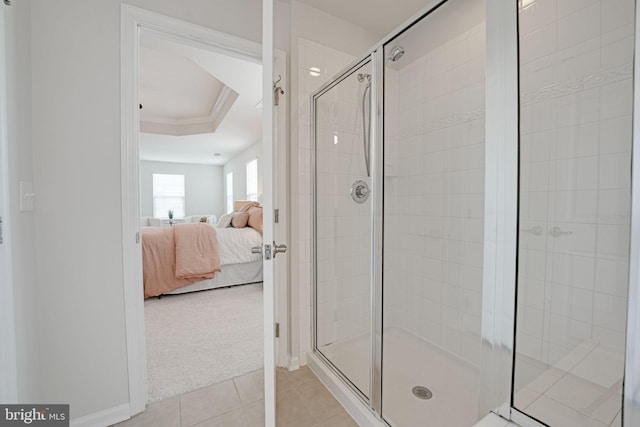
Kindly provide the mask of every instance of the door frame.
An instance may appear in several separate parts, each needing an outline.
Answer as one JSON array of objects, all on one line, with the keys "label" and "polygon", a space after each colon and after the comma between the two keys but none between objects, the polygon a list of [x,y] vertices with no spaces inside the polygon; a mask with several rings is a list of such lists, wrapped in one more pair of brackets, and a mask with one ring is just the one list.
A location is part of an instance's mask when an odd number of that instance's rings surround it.
[{"label": "door frame", "polygon": [[[272,46],[263,46],[258,43],[122,3],[121,8],[121,176],[122,210],[123,273],[130,409],[131,417],[145,410],[147,396],[146,383],[146,359],[142,270],[142,257],[140,239],[139,127],[138,91],[139,83],[139,61],[140,31],[147,31],[159,37],[189,46],[221,53],[263,64],[263,83],[271,80],[271,73],[267,76],[267,71],[273,68],[273,59],[271,54],[263,61],[263,50],[273,52]],[[265,390],[275,390],[275,372],[266,366],[275,367],[275,348],[273,328],[275,292],[274,287],[264,286],[265,350]],[[266,425],[274,425],[275,421],[269,418],[275,414],[275,398],[265,391]],[[272,124],[263,127],[263,144],[272,144],[272,138],[264,138],[271,134]],[[264,100],[271,99],[271,83],[263,89]],[[279,319],[287,319],[286,307],[280,307]],[[264,111],[272,111],[272,105],[264,101]],[[265,210],[265,221],[269,221],[272,213]],[[287,278],[277,289],[286,289]],[[263,121],[270,120],[271,115],[263,114]],[[271,161],[271,156],[265,156],[264,163]],[[287,341],[286,335],[279,340]],[[280,56],[285,53],[276,51]]]},{"label": "door frame", "polygon": [[0,32],[0,187],[0,211],[2,239],[0,246],[0,376],[7,380],[0,382],[0,402],[7,403],[16,403],[18,399],[17,383],[16,330],[14,311],[14,301],[11,247],[9,185],[8,134],[7,62],[6,51],[6,44],[5,5],[0,5],[0,22],[4,24]]}]

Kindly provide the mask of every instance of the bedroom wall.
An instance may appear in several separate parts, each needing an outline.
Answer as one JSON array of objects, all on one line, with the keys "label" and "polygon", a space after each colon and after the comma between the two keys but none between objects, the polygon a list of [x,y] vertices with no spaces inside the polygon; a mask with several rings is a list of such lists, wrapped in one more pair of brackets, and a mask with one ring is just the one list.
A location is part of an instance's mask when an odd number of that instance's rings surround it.
[{"label": "bedroom wall", "polygon": [[[38,338],[38,312],[34,303],[37,299],[34,232],[34,212],[19,212],[19,181],[33,181],[31,122],[31,58],[30,54],[31,34],[30,18],[31,8],[31,0],[24,0],[4,8],[6,30],[8,126],[9,150],[9,179],[11,216],[12,252],[17,350],[17,364],[18,398],[20,402],[33,402],[40,401],[38,374],[39,351]],[[38,193],[38,188],[34,186],[34,191]]]},{"label": "bedroom wall", "polygon": [[222,211],[226,211],[226,174],[233,171],[233,196],[234,200],[245,200],[247,195],[246,188],[246,163],[254,159],[258,158],[258,199],[262,202],[262,191],[263,187],[262,172],[262,143],[260,140],[248,148],[226,163],[223,168],[222,177],[223,200]]},{"label": "bedroom wall", "polygon": [[[129,401],[122,266],[120,80],[120,0],[36,0],[31,3],[33,159],[34,183],[38,193],[37,208],[35,212],[37,301],[33,303],[39,313],[39,340],[42,356],[39,361],[41,401],[71,403],[71,420],[94,414],[118,410]],[[193,0],[186,2],[163,0],[128,0],[127,3],[258,42],[261,38],[261,17],[262,3],[258,0]]]},{"label": "bedroom wall", "polygon": [[149,161],[140,161],[141,216],[153,216],[153,173],[180,174],[185,175],[185,208],[186,216],[195,215],[214,214],[218,217],[223,214],[224,208],[224,184],[222,172],[223,166]]}]

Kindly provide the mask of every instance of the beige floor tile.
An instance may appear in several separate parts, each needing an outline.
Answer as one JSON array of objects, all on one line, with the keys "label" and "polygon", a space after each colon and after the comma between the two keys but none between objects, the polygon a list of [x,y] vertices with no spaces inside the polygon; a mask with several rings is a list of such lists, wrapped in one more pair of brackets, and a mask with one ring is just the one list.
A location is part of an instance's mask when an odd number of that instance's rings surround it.
[{"label": "beige floor tile", "polygon": [[299,395],[309,412],[317,422],[323,422],[338,415],[346,413],[344,409],[327,389],[320,383],[317,382],[315,384],[298,389]]},{"label": "beige floor tile", "polygon": [[261,369],[236,378],[233,380],[236,386],[242,404],[248,404],[264,398],[264,370]]},{"label": "beige floor tile", "polygon": [[318,427],[358,427],[358,425],[346,412],[344,413],[329,419],[319,424],[318,423]]},{"label": "beige floor tile", "polygon": [[308,384],[315,384],[320,382],[313,373],[306,365],[302,367],[293,371],[284,370],[285,375],[292,381],[295,387],[299,387]]},{"label": "beige floor tile", "polygon": [[241,402],[232,380],[222,382],[180,396],[181,414],[182,427],[191,427],[208,419],[216,417],[241,406]]},{"label": "beige floor tile", "polygon": [[173,427],[180,426],[180,406],[179,397],[173,398],[149,405],[143,413],[137,415],[129,420],[116,424],[119,427]]},{"label": "beige floor tile", "polygon": [[288,375],[289,373],[286,368],[276,368],[276,391],[279,392],[289,390],[293,388],[295,384],[292,378]]},{"label": "beige floor tile", "polygon": [[256,427],[250,424],[243,408],[239,408],[219,416],[205,421],[201,423],[196,425],[195,427]]},{"label": "beige floor tile", "polygon": [[253,427],[259,427],[264,426],[265,422],[264,407],[264,400],[260,400],[251,404],[243,406],[244,411],[250,426]]},{"label": "beige floor tile", "polygon": [[298,391],[294,389],[290,389],[282,392],[278,392],[276,398],[276,427],[310,427],[315,424],[315,420],[308,410],[300,396]]},{"label": "beige floor tile", "polygon": [[[116,426],[120,427],[264,427],[264,401],[262,387],[263,371],[257,371],[241,377],[207,387],[170,399],[150,405],[144,413]],[[353,427],[357,425],[307,367],[297,371],[278,370],[278,376],[282,384],[276,396],[276,427]],[[260,396],[256,390],[259,386],[261,391]]]}]

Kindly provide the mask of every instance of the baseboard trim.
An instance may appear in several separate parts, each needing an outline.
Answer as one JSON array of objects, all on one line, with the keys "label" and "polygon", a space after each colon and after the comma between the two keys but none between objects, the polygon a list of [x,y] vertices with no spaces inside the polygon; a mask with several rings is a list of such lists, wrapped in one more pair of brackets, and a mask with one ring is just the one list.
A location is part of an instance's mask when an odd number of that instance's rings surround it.
[{"label": "baseboard trim", "polygon": [[108,426],[124,421],[131,418],[130,403],[126,403],[121,405],[83,416],[75,419],[71,419],[70,424],[71,427],[85,427]]},{"label": "baseboard trim", "polygon": [[298,358],[299,357],[290,357],[288,366],[288,370],[291,371],[296,370],[300,368],[300,362]]}]

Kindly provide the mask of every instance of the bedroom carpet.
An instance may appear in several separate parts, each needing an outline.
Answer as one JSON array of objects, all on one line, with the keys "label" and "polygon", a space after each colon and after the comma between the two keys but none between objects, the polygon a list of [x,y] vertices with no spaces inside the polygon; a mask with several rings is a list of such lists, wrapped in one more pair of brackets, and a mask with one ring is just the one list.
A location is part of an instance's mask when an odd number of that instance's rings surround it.
[{"label": "bedroom carpet", "polygon": [[145,313],[148,403],[155,402],[248,373],[263,367],[263,304],[262,283],[177,295],[171,295],[145,300]]}]

